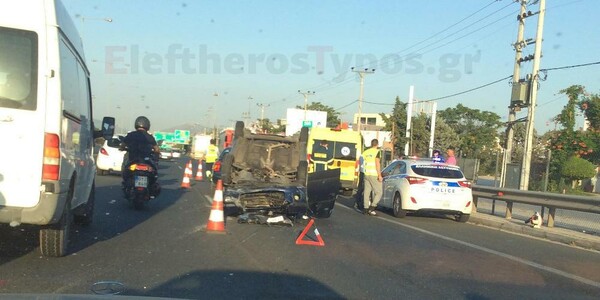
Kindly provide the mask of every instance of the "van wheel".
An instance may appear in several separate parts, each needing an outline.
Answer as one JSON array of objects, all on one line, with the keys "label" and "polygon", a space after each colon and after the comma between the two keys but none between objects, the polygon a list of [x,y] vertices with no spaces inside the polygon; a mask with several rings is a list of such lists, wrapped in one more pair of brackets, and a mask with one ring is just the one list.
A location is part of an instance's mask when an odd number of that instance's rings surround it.
[{"label": "van wheel", "polygon": [[396,193],[393,200],[393,212],[394,216],[399,218],[403,218],[407,215],[407,211],[403,209],[402,210],[401,198],[399,193]]},{"label": "van wheel", "polygon": [[62,217],[58,223],[45,226],[40,230],[40,251],[43,256],[52,257],[60,257],[65,256],[68,252],[68,245],[70,232],[73,219],[73,215],[71,211],[72,187],[71,187],[67,201],[64,208]]},{"label": "van wheel", "polygon": [[87,202],[83,205],[83,208],[79,214],[75,214],[74,216],[74,220],[76,224],[79,224],[83,226],[88,226],[92,223],[93,219],[93,215],[95,203],[95,183],[93,183],[90,192]]}]

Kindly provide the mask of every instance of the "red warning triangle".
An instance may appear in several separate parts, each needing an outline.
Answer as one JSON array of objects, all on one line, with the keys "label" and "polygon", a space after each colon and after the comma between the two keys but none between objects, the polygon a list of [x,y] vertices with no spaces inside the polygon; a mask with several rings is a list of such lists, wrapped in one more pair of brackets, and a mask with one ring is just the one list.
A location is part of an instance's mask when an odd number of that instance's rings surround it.
[{"label": "red warning triangle", "polygon": [[[307,225],[300,234],[297,239],[296,242],[297,245],[308,245],[319,246],[323,246],[325,245],[323,239],[322,239],[318,230],[315,225],[314,233],[316,237],[317,238],[313,238],[309,236],[307,236],[307,234],[310,228],[314,223],[314,219],[311,219]],[[311,240],[304,240],[304,237],[306,237]]]}]

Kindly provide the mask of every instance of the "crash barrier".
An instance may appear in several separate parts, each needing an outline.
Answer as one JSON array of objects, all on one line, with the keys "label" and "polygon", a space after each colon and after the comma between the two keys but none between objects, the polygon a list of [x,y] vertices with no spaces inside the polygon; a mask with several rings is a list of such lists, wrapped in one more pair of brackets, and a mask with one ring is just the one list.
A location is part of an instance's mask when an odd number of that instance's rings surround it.
[{"label": "crash barrier", "polygon": [[206,229],[207,232],[216,233],[225,233],[224,215],[223,192],[223,188],[222,181],[218,180],[215,190],[215,192],[213,200],[212,207]]},{"label": "crash barrier", "polygon": [[472,188],[474,208],[473,212],[477,212],[478,198],[483,198],[502,201],[506,202],[506,208],[505,219],[512,219],[513,203],[518,203],[548,207],[548,216],[546,221],[547,227],[554,227],[555,218],[557,209],[571,210],[576,211],[589,213],[600,214],[600,198],[584,196],[568,195],[562,194],[538,192],[534,191],[526,191],[514,189],[490,187],[487,186],[473,185]]}]

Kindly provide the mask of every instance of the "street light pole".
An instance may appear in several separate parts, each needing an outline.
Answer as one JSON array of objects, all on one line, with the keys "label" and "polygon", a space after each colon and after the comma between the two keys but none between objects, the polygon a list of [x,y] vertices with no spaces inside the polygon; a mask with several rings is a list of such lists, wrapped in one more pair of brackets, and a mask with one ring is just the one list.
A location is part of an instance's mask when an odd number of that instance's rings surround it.
[{"label": "street light pole", "polygon": [[315,94],[315,92],[313,91],[309,91],[303,92],[299,90],[298,89],[298,93],[303,95],[304,97],[304,119],[302,120],[306,121],[307,119],[307,111],[308,101],[308,97]]},{"label": "street light pole", "polygon": [[357,72],[359,74],[360,82],[360,87],[358,105],[358,119],[357,130],[360,134],[361,130],[361,124],[362,106],[364,87],[364,76],[367,74],[373,74],[375,71],[375,69],[370,69],[366,68],[362,70],[355,69],[355,67],[350,68],[353,72]]}]

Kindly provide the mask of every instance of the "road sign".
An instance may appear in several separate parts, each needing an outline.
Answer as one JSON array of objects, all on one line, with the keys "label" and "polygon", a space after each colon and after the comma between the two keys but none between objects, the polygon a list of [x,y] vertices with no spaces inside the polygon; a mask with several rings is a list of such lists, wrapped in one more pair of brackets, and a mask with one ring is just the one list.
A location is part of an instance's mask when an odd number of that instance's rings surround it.
[{"label": "road sign", "polygon": [[173,141],[174,143],[185,144],[189,143],[190,139],[190,131],[186,130],[175,130],[174,132]]},{"label": "road sign", "polygon": [[312,128],[313,122],[311,121],[303,121],[302,123],[302,127]]}]

